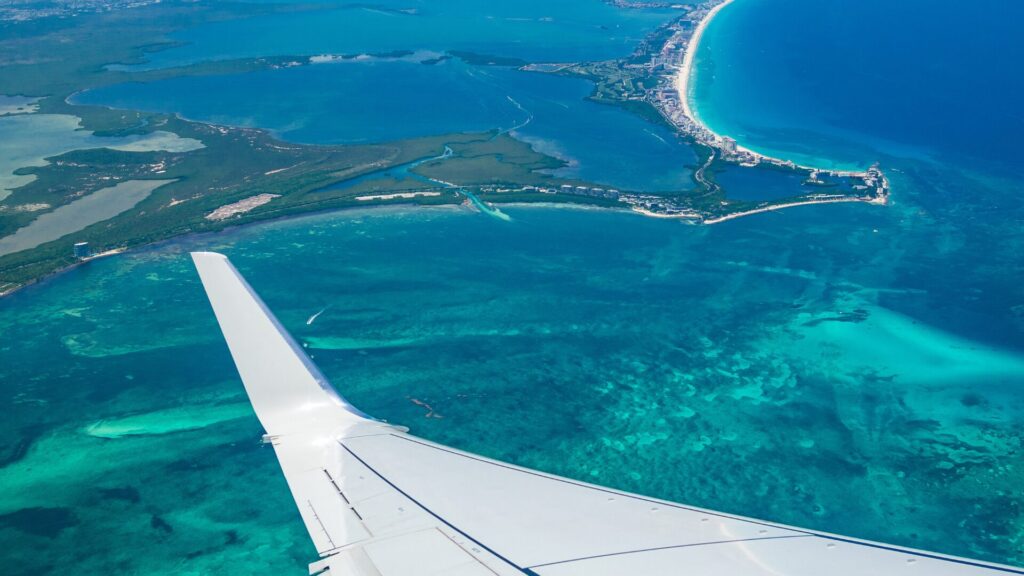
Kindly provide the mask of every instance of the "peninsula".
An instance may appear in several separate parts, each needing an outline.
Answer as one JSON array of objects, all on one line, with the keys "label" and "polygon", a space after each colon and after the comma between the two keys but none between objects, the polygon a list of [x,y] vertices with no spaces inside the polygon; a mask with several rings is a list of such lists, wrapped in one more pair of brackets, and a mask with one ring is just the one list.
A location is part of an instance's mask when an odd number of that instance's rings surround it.
[{"label": "peninsula", "polygon": [[[887,204],[890,188],[889,182],[877,164],[863,171],[831,169],[800,165],[790,160],[768,156],[739,145],[735,139],[714,132],[700,120],[691,103],[691,85],[699,43],[710,21],[723,9],[736,0],[702,0],[693,5],[682,6],[683,14],[673,19],[648,36],[628,58],[597,62],[529,64],[521,69],[534,72],[584,77],[596,83],[591,99],[596,102],[624,107],[652,121],[666,124],[697,150],[702,162],[694,168],[693,179],[700,189],[696,194],[652,200],[648,195],[628,194],[619,199],[639,212],[649,216],[686,218],[706,224],[713,224],[743,216],[793,207],[819,204],[857,202],[876,204]],[[757,202],[740,202],[730,199],[728,193],[715,179],[715,173],[730,164],[752,169],[773,169],[801,175],[804,185],[814,190],[785,199]]]}]

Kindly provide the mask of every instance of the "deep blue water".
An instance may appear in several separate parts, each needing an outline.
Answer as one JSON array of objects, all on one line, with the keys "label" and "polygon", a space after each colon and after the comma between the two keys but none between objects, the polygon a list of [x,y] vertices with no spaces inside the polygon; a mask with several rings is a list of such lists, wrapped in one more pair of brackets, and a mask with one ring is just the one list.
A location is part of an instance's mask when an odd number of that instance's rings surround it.
[{"label": "deep blue water", "polygon": [[949,0],[865,0],[855,3],[813,0],[736,0],[712,20],[700,48],[696,99],[698,114],[714,129],[764,151],[802,158],[869,164],[893,155],[980,166],[1021,176],[1024,170],[1016,145],[1024,131],[1024,116],[1019,107],[1024,98],[1024,78],[1012,63],[1024,60],[1024,44],[1015,30],[1024,16],[1024,3],[986,0],[966,4]]},{"label": "deep blue water", "polygon": [[[1024,54],[1024,40],[1009,25],[1024,11],[1020,4],[986,0],[969,8],[955,2],[916,0],[894,3],[872,0],[855,4],[801,0],[735,0],[711,22],[700,46],[693,100],[699,114],[715,131],[736,137],[742,144],[778,156],[817,165],[867,165],[878,160],[893,182],[892,208],[903,213],[902,233],[932,236],[931,248],[901,254],[903,261],[932,264],[931,292],[942,296],[915,314],[981,338],[1021,347],[1022,296],[1015,279],[1022,276],[1024,241],[1019,223],[1024,212],[1024,167],[1013,145],[1023,126],[1018,108],[1024,97],[1024,79],[1005,65]],[[942,300],[972,298],[973,304],[959,313],[948,310]],[[971,249],[979,260],[967,262],[958,256]],[[981,318],[991,313],[993,324]]]},{"label": "deep blue water", "polygon": [[800,194],[814,192],[815,190],[803,185],[807,175],[801,173],[785,170],[752,170],[736,165],[726,165],[718,169],[714,175],[715,181],[725,189],[730,199],[754,201],[773,200],[788,198]]}]

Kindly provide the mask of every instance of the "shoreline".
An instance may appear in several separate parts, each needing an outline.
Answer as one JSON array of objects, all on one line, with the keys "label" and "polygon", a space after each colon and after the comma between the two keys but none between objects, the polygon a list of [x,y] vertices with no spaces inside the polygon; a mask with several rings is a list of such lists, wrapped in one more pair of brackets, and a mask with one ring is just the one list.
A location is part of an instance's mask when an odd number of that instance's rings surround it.
[{"label": "shoreline", "polygon": [[706,137],[696,139],[726,154],[732,149],[738,155],[747,157],[747,161],[753,164],[763,162],[805,170],[827,173],[838,176],[865,176],[869,172],[853,170],[835,170],[798,164],[794,161],[770,156],[753,150],[740,144],[730,137],[717,133],[701,120],[691,103],[690,93],[692,88],[692,79],[696,54],[705,31],[715,16],[736,0],[725,0],[715,6],[702,17],[686,45],[683,63],[674,75],[673,80],[683,114],[690,123],[698,129],[698,133],[703,133]]},{"label": "shoreline", "polygon": [[18,292],[31,286],[37,285],[49,279],[56,277],[93,261],[129,252],[131,248],[122,246],[91,255],[83,258],[64,267],[54,271],[28,282],[21,284],[16,284],[11,287],[4,285],[4,289],[0,291],[0,299]]},{"label": "shoreline", "polygon": [[[393,202],[362,206],[354,205],[330,208],[308,212],[287,214],[269,218],[230,225],[218,230],[189,232],[184,234],[133,246],[123,246],[92,255],[27,282],[0,290],[0,300],[29,288],[38,287],[92,261],[119,255],[129,255],[158,250],[227,234],[236,234],[261,226],[273,225],[295,220],[330,217],[348,215],[358,217],[360,213],[385,215],[389,212],[416,211],[434,211],[486,215],[478,210],[467,210],[464,204],[421,204],[414,202]],[[569,202],[530,202],[514,201],[500,204],[506,207],[521,209],[573,210],[586,211],[605,211],[624,215],[649,216],[628,207],[611,207]]]},{"label": "shoreline", "polygon": [[253,227],[276,224],[296,219],[324,217],[351,212],[386,212],[406,209],[415,210],[421,209],[440,210],[448,209],[455,211],[461,208],[461,204],[420,204],[413,202],[394,202],[380,204],[343,206],[298,213],[294,213],[229,225],[218,230],[204,231],[193,231],[143,244],[119,247],[89,256],[35,278],[30,281],[0,290],[0,300],[26,289],[32,288],[53,280],[92,261],[113,256],[137,254],[142,252],[159,250],[172,245],[198,239],[229,233],[237,233]]},{"label": "shoreline", "polygon": [[879,196],[887,196],[888,182],[876,165],[865,169],[842,169],[819,167],[800,164],[793,160],[785,159],[758,152],[740,144],[733,138],[717,133],[701,120],[691,102],[690,93],[693,87],[694,66],[699,45],[708,26],[716,15],[736,0],[710,0],[705,7],[719,1],[698,18],[695,28],[684,41],[682,37],[687,31],[678,31],[665,44],[666,49],[680,43],[684,45],[681,63],[669,67],[670,73],[666,88],[673,93],[652,100],[662,115],[680,131],[698,143],[710,147],[721,154],[722,159],[746,166],[753,166],[764,163],[809,172],[813,180],[819,173],[837,177],[849,177],[876,181]]},{"label": "shoreline", "polygon": [[[92,261],[119,255],[127,255],[159,250],[172,246],[228,234],[236,234],[261,226],[273,225],[294,220],[350,215],[356,216],[360,213],[381,214],[397,211],[437,211],[460,212],[465,211],[464,204],[421,204],[413,202],[396,202],[363,206],[352,205],[302,213],[289,214],[227,226],[221,230],[192,232],[140,245],[119,247],[95,254],[39,277],[29,282],[0,290],[0,299],[53,280]],[[802,200],[776,205],[765,206],[708,219],[694,213],[659,213],[632,206],[613,207],[571,202],[531,202],[515,201],[498,204],[504,207],[527,210],[532,209],[590,211],[599,211],[659,220],[677,220],[684,223],[711,225],[760,213],[807,205],[856,202],[879,203],[858,198],[839,197]]]},{"label": "shoreline", "polygon": [[[672,125],[681,136],[711,150],[703,171],[717,161],[729,162],[745,167],[754,167],[765,164],[805,173],[808,183],[820,183],[822,176],[855,181],[853,188],[863,193],[845,196],[843,201],[857,201],[886,205],[890,191],[890,183],[876,163],[866,169],[838,169],[802,165],[794,161],[763,154],[741,145],[733,138],[716,133],[701,120],[690,97],[694,84],[693,79],[696,69],[696,55],[708,26],[716,15],[736,0],[705,0],[671,25],[672,34],[661,42],[651,62],[664,68],[664,72],[660,73],[658,87],[649,94],[648,100],[666,121]],[[797,205],[816,203],[832,203],[840,200],[825,201],[811,194],[792,202],[760,207],[755,211],[744,211],[705,219],[703,223],[714,223],[746,215]]]},{"label": "shoreline", "polygon": [[723,9],[735,0],[725,0],[713,8],[702,19],[688,42],[682,66],[675,78],[675,83],[683,112],[690,120],[714,134],[707,126],[700,121],[690,104],[689,92],[695,57],[701,39],[711,20]]},{"label": "shoreline", "polygon": [[827,204],[844,203],[855,203],[884,204],[886,201],[876,199],[866,200],[862,198],[854,197],[837,197],[835,198],[825,198],[801,200],[787,203],[771,205],[733,213],[703,221],[703,224],[712,225],[756,214],[776,211],[795,207]]}]

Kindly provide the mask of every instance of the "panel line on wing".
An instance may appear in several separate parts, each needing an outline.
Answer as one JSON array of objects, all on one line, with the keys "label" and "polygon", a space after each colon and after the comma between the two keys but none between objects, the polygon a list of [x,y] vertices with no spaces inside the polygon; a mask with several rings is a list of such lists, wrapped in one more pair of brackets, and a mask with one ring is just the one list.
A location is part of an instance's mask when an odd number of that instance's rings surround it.
[{"label": "panel line on wing", "polygon": [[676,503],[653,499],[584,483],[561,477],[550,475],[479,457],[431,443],[420,441],[412,437],[391,434],[393,437],[458,456],[522,473],[587,489],[609,494],[631,498],[640,501],[712,516],[773,528],[783,529],[809,536],[821,536],[818,534],[797,528],[777,525],[770,523],[699,508],[690,507]]},{"label": "panel line on wing", "polygon": [[323,471],[326,476],[330,482],[348,506],[352,507],[351,501],[346,496],[330,473],[330,472],[325,469]]},{"label": "panel line on wing", "polygon": [[[785,529],[800,534],[796,536],[767,537],[716,542],[723,543],[771,539],[805,537],[813,537],[868,547],[930,559],[1015,574],[1024,575],[1024,571],[1002,566],[995,566],[969,560],[879,544],[822,533],[813,532],[787,526],[782,526],[708,510],[627,494],[598,486],[589,485],[566,478],[557,477],[468,454],[453,449],[422,441],[409,436],[390,434],[395,438],[480,462],[539,477],[601,492],[680,509],[762,526]],[[521,569],[530,574],[530,568],[559,564],[576,560],[569,560],[543,564]],[[610,554],[606,556],[632,553],[632,552]],[[691,545],[665,547],[669,549]]]},{"label": "panel line on wing", "polygon": [[363,465],[391,487],[449,528],[455,531],[476,544],[500,560],[519,571],[529,576],[536,576],[536,574],[530,570],[520,566],[481,542],[464,531],[455,526],[410,495],[396,485],[369,464],[341,441],[339,441],[339,445]]},{"label": "panel line on wing", "polygon": [[[465,550],[466,549],[449,534],[441,530],[437,530],[453,544],[461,549]],[[480,562],[480,564],[482,567],[496,576],[500,576],[494,569],[484,563]]]},{"label": "panel line on wing", "polygon": [[528,568],[533,569],[576,562],[609,557],[660,551],[665,550],[714,545],[719,544],[727,544],[756,541],[801,538],[809,538],[814,536],[810,535],[802,534],[798,535],[773,536],[726,540],[656,547],[650,548],[615,552],[556,561],[531,566]]},{"label": "panel line on wing", "polygon": [[337,544],[335,543],[326,527],[321,519],[317,513],[312,501],[307,499],[306,502],[311,511],[314,518],[320,526],[324,536],[327,540],[332,550],[338,548]]},{"label": "panel line on wing", "polygon": [[826,534],[811,534],[814,536],[822,539],[878,549],[941,561],[959,564],[991,570],[1015,574],[1024,574],[1024,571],[1008,567],[982,563],[956,557],[951,557],[914,550],[903,549],[876,543],[868,542]]}]

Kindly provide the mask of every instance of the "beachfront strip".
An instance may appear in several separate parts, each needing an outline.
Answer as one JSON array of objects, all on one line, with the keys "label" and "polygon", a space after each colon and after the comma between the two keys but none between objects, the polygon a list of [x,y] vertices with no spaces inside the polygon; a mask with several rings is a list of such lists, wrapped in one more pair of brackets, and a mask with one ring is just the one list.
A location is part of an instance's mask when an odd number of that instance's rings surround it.
[{"label": "beachfront strip", "polygon": [[[696,51],[703,33],[711,19],[734,0],[704,0],[689,6],[671,5],[683,12],[647,36],[630,55],[622,59],[590,62],[535,63],[522,66],[519,70],[586,78],[596,85],[589,99],[596,102],[624,107],[652,121],[669,125],[680,138],[693,143],[699,162],[692,174],[698,189],[688,194],[619,192],[584,186],[563,186],[562,194],[607,198],[647,216],[684,219],[713,224],[743,216],[791,207],[831,203],[862,202],[886,205],[890,190],[889,182],[877,165],[865,170],[839,170],[800,165],[792,161],[768,156],[741,146],[733,139],[714,132],[699,119],[688,98]],[[806,191],[774,200],[735,200],[716,180],[717,175],[728,169],[722,163],[729,163],[744,168],[780,171],[798,175]],[[626,0],[615,0],[615,6],[627,8],[643,5]],[[491,200],[500,201],[496,194]]]},{"label": "beachfront strip", "polygon": [[[799,165],[792,161],[768,156],[741,146],[732,138],[717,134],[700,121],[690,102],[691,80],[700,39],[713,17],[734,0],[708,0],[695,5],[685,15],[668,23],[666,33],[654,36],[665,40],[659,45],[646,46],[648,56],[647,71],[658,78],[657,86],[647,94],[648,100],[669,123],[676,127],[678,131],[698,144],[706,146],[713,152],[704,167],[710,166],[716,155],[723,160],[750,167],[765,163],[806,172],[808,184],[821,184],[823,176],[861,180],[853,187],[863,193],[857,198],[866,202],[885,204],[889,193],[889,182],[877,165],[863,171],[835,170]],[[826,196],[821,198],[809,197],[800,204],[833,202],[837,199]]]}]

